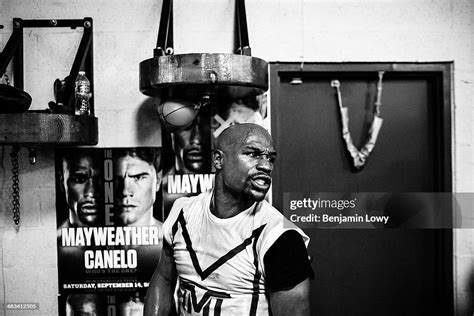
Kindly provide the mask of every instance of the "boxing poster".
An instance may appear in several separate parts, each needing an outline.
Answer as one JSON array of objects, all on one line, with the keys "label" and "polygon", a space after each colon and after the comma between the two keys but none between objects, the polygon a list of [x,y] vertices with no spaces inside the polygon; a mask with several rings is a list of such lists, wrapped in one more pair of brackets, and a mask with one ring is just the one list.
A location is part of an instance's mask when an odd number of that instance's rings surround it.
[{"label": "boxing poster", "polygon": [[142,315],[144,299],[151,277],[159,260],[162,244],[162,198],[161,185],[162,179],[161,156],[161,148],[147,147],[135,148],[62,148],[56,150],[56,198],[59,305],[59,315]]},{"label": "boxing poster", "polygon": [[212,152],[214,148],[215,139],[228,127],[235,124],[248,123],[255,123],[265,127],[265,121],[267,109],[266,95],[232,99],[220,97],[201,107],[191,124],[181,128],[167,128],[164,124],[162,128],[163,168],[163,219],[169,213],[174,202],[177,198],[196,195],[202,192],[212,189],[214,184],[214,170],[212,166]]},{"label": "boxing poster", "polygon": [[191,124],[183,128],[171,130],[162,127],[163,165],[163,218],[168,214],[175,200],[180,197],[195,195],[208,190],[212,188],[214,177],[211,170],[211,145],[210,114],[208,107],[204,107],[197,114]]}]

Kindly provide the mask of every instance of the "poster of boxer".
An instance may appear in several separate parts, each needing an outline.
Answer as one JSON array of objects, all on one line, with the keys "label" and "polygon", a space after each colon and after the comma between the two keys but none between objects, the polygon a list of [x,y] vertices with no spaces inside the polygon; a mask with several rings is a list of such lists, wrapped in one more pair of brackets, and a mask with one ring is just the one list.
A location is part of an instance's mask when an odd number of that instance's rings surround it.
[{"label": "poster of boxer", "polygon": [[60,315],[71,315],[79,313],[94,312],[98,315],[140,315],[149,281],[159,260],[162,242],[161,231],[162,222],[161,213],[161,148],[147,147],[135,148],[64,148],[56,150],[56,197],[59,304]]},{"label": "poster of boxer", "polygon": [[163,179],[163,213],[162,218],[166,218],[175,200],[180,197],[196,195],[212,188],[214,181],[214,171],[212,167],[212,153],[215,140],[223,130],[232,125],[244,123],[255,123],[265,127],[264,119],[266,115],[266,95],[261,96],[235,99],[220,98],[201,107],[191,124],[181,129],[172,131],[162,127],[163,165],[164,174]]},{"label": "poster of boxer", "polygon": [[162,128],[163,162],[163,217],[165,218],[169,212],[174,201],[180,197],[196,195],[212,188],[214,176],[211,171],[211,148],[210,109],[206,106],[199,111],[192,122],[186,127],[172,131]]}]

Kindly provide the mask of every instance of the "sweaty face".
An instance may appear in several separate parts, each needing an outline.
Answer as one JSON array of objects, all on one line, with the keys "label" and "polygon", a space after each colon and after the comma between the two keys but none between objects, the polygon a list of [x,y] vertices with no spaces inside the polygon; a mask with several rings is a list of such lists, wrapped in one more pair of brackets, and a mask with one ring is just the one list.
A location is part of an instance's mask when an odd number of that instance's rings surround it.
[{"label": "sweaty face", "polygon": [[117,193],[115,203],[117,207],[117,214],[124,225],[133,224],[138,220],[148,211],[152,209],[156,196],[156,192],[158,188],[156,171],[153,165],[145,161],[138,157],[133,157],[128,155],[119,159],[116,164],[114,179]]},{"label": "sweaty face", "polygon": [[223,176],[225,186],[232,191],[241,195],[245,198],[255,201],[259,201],[263,200],[270,187],[271,181],[271,175],[276,155],[271,138],[269,136],[259,133],[255,133],[247,136],[245,140],[234,144],[232,148],[224,152],[223,169]]},{"label": "sweaty face", "polygon": [[208,157],[210,152],[210,129],[208,124],[203,119],[198,116],[189,127],[181,131],[173,133],[173,140],[174,150],[178,160],[179,168],[184,169],[183,171],[196,173],[207,172],[209,171],[209,163],[210,157]]},{"label": "sweaty face", "polygon": [[69,162],[63,161],[63,165],[64,185],[66,193],[66,197],[69,208],[73,211],[72,218],[73,224],[80,226],[91,226],[98,225],[101,215],[101,209],[103,201],[103,184],[102,175],[99,167],[99,163],[90,156],[78,157]]}]

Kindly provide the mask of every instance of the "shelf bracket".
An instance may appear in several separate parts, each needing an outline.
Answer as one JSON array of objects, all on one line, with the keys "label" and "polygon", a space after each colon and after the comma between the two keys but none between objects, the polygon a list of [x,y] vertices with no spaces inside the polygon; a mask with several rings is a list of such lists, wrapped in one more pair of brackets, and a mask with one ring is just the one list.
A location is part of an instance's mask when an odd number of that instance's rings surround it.
[{"label": "shelf bracket", "polygon": [[[14,87],[24,90],[24,73],[23,50],[24,46],[23,39],[23,28],[44,28],[67,27],[74,29],[81,27],[83,28],[83,35],[68,77],[66,79],[65,94],[67,102],[65,105],[69,113],[74,114],[74,83],[79,71],[84,69],[91,84],[91,91],[94,96],[93,88],[94,86],[93,69],[93,20],[89,16],[82,19],[58,19],[26,20],[19,18],[13,18],[13,32],[0,55],[0,74],[5,73],[7,67],[13,59],[13,67]],[[94,116],[94,105],[93,98],[90,99],[91,116]]]}]

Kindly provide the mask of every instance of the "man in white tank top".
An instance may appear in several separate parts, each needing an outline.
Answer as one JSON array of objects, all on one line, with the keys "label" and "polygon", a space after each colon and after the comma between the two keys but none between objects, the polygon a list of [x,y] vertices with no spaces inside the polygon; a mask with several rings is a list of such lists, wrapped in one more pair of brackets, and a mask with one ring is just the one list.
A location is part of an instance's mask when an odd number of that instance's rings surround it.
[{"label": "man in white tank top", "polygon": [[179,282],[177,307],[179,315],[294,315],[309,315],[309,280],[313,274],[306,250],[309,238],[264,199],[270,187],[272,170],[276,154],[271,137],[263,127],[255,124],[242,124],[229,127],[218,137],[213,158],[216,173],[214,190],[196,196],[177,199],[168,217],[163,225],[164,241],[162,256],[150,284],[145,305],[145,315],[171,315],[175,313],[173,294],[179,276]]}]

